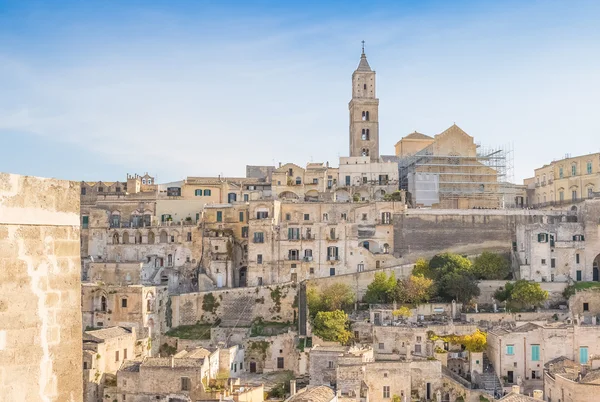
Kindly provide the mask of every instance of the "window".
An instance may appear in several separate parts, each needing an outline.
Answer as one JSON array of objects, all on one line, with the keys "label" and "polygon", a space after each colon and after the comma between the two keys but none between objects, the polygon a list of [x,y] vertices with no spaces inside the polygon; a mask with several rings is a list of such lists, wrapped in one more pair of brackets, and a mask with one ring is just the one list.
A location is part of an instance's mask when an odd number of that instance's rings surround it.
[{"label": "window", "polygon": [[367,184],[368,182],[368,178],[367,176],[363,176],[362,178],[362,182],[363,184]]},{"label": "window", "polygon": [[509,355],[514,355],[514,345],[507,345],[506,348],[506,354]]},{"label": "window", "polygon": [[416,342],[421,342],[422,341],[422,337],[421,336],[417,336],[416,338]]},{"label": "window", "polygon": [[364,265],[365,264],[361,263],[357,265],[357,271],[359,272],[363,272],[364,270]]},{"label": "window", "polygon": [[125,360],[126,360],[128,356],[127,355],[127,349],[124,349],[123,358]]},{"label": "window", "polygon": [[257,211],[257,219],[267,219],[268,217],[268,211]]},{"label": "window", "polygon": [[196,189],[195,192],[195,196],[202,196],[203,194],[203,190],[201,189]]},{"label": "window", "polygon": [[239,213],[239,222],[244,222],[244,212],[242,211],[240,212]]},{"label": "window", "polygon": [[167,266],[171,267],[173,264],[173,258],[172,254],[168,254],[167,259]]},{"label": "window", "polygon": [[87,216],[83,216],[82,219],[82,227],[83,229],[87,229],[89,224],[89,217]]},{"label": "window", "polygon": [[254,243],[264,243],[264,233],[262,232],[255,232],[254,235]]},{"label": "window", "polygon": [[329,369],[333,369],[334,367],[334,362],[332,361],[328,361],[328,367]]},{"label": "window", "polygon": [[346,186],[350,186],[351,184],[351,176],[345,176],[345,184]]},{"label": "window", "polygon": [[187,241],[190,242],[192,241],[192,232],[187,232]]},{"label": "window", "polygon": [[576,263],[579,264],[580,262],[580,254],[577,253],[576,256]]},{"label": "window", "polygon": [[390,398],[390,386],[383,386],[383,398],[387,398],[386,399]]},{"label": "window", "polygon": [[301,185],[302,181],[300,177],[296,177],[295,181],[296,185]]},{"label": "window", "polygon": [[211,190],[209,189],[204,189],[203,194],[205,196],[211,196]]},{"label": "window", "polygon": [[121,300],[121,307],[123,308],[127,308],[127,300],[128,299],[124,298],[122,299]]},{"label": "window", "polygon": [[576,281],[582,281],[582,272],[581,270],[577,270],[576,273]]},{"label": "window", "polygon": [[583,311],[589,311],[589,303],[583,303]]},{"label": "window", "polygon": [[342,213],[341,215],[341,219],[343,220],[347,220],[347,215],[346,213]]},{"label": "window", "polygon": [[286,221],[290,221],[291,219],[291,215],[290,213],[286,213],[285,218]]},{"label": "window", "polygon": [[588,198],[592,198],[593,196],[593,189],[592,187],[588,187],[588,192],[587,190]]},{"label": "window", "polygon": [[588,347],[584,346],[583,346],[581,347],[580,348],[580,354],[579,352],[580,357],[579,360],[580,364],[587,364],[588,362]]},{"label": "window", "polygon": [[531,345],[531,360],[534,361],[540,361],[540,345]]},{"label": "window", "polygon": [[293,249],[292,249],[288,251],[288,260],[293,260],[291,261],[299,260],[299,250]]},{"label": "window", "polygon": [[327,257],[329,261],[338,260],[338,247],[336,246],[331,246],[327,248]]},{"label": "window", "polygon": [[585,239],[584,235],[574,235],[573,237],[573,241],[585,241]]},{"label": "window", "polygon": [[181,187],[168,187],[167,190],[167,196],[181,196]]},{"label": "window", "polygon": [[104,192],[104,188],[102,187],[98,187],[98,192]]},{"label": "window", "polygon": [[369,129],[365,129],[363,128],[362,130],[361,139],[365,141],[368,141],[369,139]]},{"label": "window", "polygon": [[216,218],[217,222],[222,222],[223,218],[223,214],[222,211],[217,211],[217,213]]},{"label": "window", "polygon": [[184,391],[190,391],[191,389],[191,382],[190,378],[186,377],[182,377],[181,380],[181,390]]},{"label": "window", "polygon": [[564,201],[564,191],[560,191],[559,194],[559,199],[561,202]]},{"label": "window", "polygon": [[246,226],[241,228],[241,234],[242,238],[248,238],[249,228],[250,227]]},{"label": "window", "polygon": [[86,189],[87,188],[83,187],[81,189],[81,195],[86,195]]},{"label": "window", "polygon": [[587,170],[586,168],[587,174],[592,174],[592,163],[593,162],[589,161],[587,163]]},{"label": "window", "polygon": [[257,254],[257,264],[262,264],[263,262],[263,258],[262,254]]},{"label": "window", "polygon": [[556,260],[555,258],[551,258],[551,268],[556,268]]},{"label": "window", "polygon": [[312,261],[313,254],[312,253],[312,249],[305,249],[304,252],[304,257],[305,261]]},{"label": "window", "polygon": [[332,267],[330,269],[330,276],[335,276],[335,269],[336,268]]},{"label": "window", "polygon": [[549,242],[548,241],[548,234],[546,233],[539,233],[538,236],[538,242],[543,243]]},{"label": "window", "polygon": [[361,154],[362,152],[362,156],[369,156],[369,149],[367,148],[363,148]]},{"label": "window", "polygon": [[310,220],[310,215],[308,214],[304,214],[304,221],[306,221]]},{"label": "window", "polygon": [[572,199],[573,201],[577,200],[577,190],[572,190]]},{"label": "window", "polygon": [[336,232],[335,228],[331,228],[330,231],[330,235],[329,233],[330,240],[335,240],[336,238]]},{"label": "window", "polygon": [[284,367],[284,358],[282,357],[278,357],[277,360],[277,368],[279,369],[283,369]]},{"label": "window", "polygon": [[314,267],[310,267],[309,269],[309,273],[312,274],[314,274]]},{"label": "window", "polygon": [[312,236],[311,233],[311,228],[306,228],[306,239],[310,240]]},{"label": "window", "polygon": [[382,215],[382,224],[390,224],[391,222],[391,213],[389,212],[383,212]]},{"label": "window", "polygon": [[383,350],[384,348],[384,343],[379,343],[378,346],[379,350]]},{"label": "window", "polygon": [[258,286],[262,286],[263,284],[263,278],[261,277],[257,277],[257,282]]},{"label": "window", "polygon": [[288,228],[288,240],[299,240],[300,238],[300,228]]},{"label": "window", "polygon": [[83,364],[83,368],[84,370],[88,369],[88,365],[87,362],[84,362]]},{"label": "window", "polygon": [[546,259],[541,259],[541,263],[542,265],[546,265]]},{"label": "window", "polygon": [[115,362],[118,362],[119,360],[119,351],[115,351]]},{"label": "window", "polygon": [[364,213],[362,215],[362,220],[365,221],[367,220],[367,215],[368,214]]},{"label": "window", "polygon": [[564,172],[563,167],[559,167],[559,177],[561,180],[564,176]]},{"label": "window", "polygon": [[313,184],[318,184],[318,178],[313,178]]},{"label": "window", "polygon": [[323,215],[323,221],[328,221],[328,215],[329,214],[325,213]]}]

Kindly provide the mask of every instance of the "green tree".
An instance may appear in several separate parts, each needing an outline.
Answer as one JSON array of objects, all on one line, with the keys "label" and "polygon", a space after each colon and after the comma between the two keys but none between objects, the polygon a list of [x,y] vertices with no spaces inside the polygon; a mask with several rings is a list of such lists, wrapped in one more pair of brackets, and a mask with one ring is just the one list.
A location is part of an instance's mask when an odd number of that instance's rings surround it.
[{"label": "green tree", "polygon": [[349,328],[348,317],[346,313],[340,310],[328,312],[322,311],[316,314],[313,325],[313,330],[314,334],[326,341],[333,341],[345,344],[349,341],[351,334],[348,328]]},{"label": "green tree", "polygon": [[394,299],[399,302],[421,304],[430,300],[434,293],[434,283],[432,279],[427,278],[422,275],[414,275],[414,274],[409,277],[398,281],[396,286]]},{"label": "green tree", "polygon": [[430,270],[429,263],[430,262],[425,259],[421,258],[416,261],[416,262],[412,272],[413,275],[421,275],[427,278],[432,278],[434,277],[432,271]]},{"label": "green tree", "polygon": [[402,201],[402,193],[398,190],[391,193],[385,194],[383,198],[384,201]]},{"label": "green tree", "polygon": [[534,282],[530,282],[526,280],[519,280],[513,283],[506,283],[504,289],[498,290],[494,295],[495,298],[500,301],[506,301],[509,309],[513,310],[530,309],[541,305],[548,299],[548,292],[542,289],[539,283]]},{"label": "green tree", "polygon": [[355,295],[351,288],[348,285],[340,283],[336,283],[329,286],[325,287],[320,291],[314,287],[307,288],[307,303],[310,313],[310,317],[314,318],[319,312],[324,311],[347,310],[351,308],[355,300]]},{"label": "green tree", "polygon": [[458,302],[465,303],[469,303],[471,300],[480,295],[480,290],[478,286],[478,283],[469,272],[454,271],[446,273],[440,280],[439,287],[439,296],[448,301],[456,300]]},{"label": "green tree", "polygon": [[504,255],[488,252],[483,252],[482,254],[475,258],[472,268],[475,276],[479,279],[496,280],[505,279],[510,271],[510,264],[508,259]]},{"label": "green tree", "polygon": [[431,273],[429,277],[437,281],[445,275],[452,272],[460,272],[471,273],[472,269],[472,263],[468,258],[452,253],[445,253],[434,256],[429,262],[429,269]]},{"label": "green tree", "polygon": [[392,311],[393,318],[394,317],[408,318],[412,316],[412,312],[410,308],[405,306],[401,306],[401,307],[397,309]]},{"label": "green tree", "polygon": [[335,283],[323,289],[321,293],[324,307],[327,311],[342,310],[348,310],[354,303],[355,299],[355,295],[350,286],[342,283]]},{"label": "green tree", "polygon": [[364,300],[368,303],[389,303],[394,301],[396,284],[396,280],[394,272],[391,273],[389,278],[385,272],[375,273],[374,281],[368,285]]}]

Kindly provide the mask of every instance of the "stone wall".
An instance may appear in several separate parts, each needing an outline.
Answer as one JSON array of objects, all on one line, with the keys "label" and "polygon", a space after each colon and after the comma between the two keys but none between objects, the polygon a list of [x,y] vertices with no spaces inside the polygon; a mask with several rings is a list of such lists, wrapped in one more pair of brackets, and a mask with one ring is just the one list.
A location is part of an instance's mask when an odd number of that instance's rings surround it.
[{"label": "stone wall", "polygon": [[6,174],[0,174],[0,264],[3,274],[0,278],[0,394],[4,401],[81,401],[83,396],[80,274],[79,183]]},{"label": "stone wall", "polygon": [[541,222],[544,215],[561,215],[561,211],[505,210],[428,210],[411,209],[402,214],[394,214],[394,255],[398,257],[423,257],[428,258],[438,253],[447,251],[463,254],[478,254],[485,250],[496,251],[508,251],[515,236],[517,224]]},{"label": "stone wall", "polygon": [[173,317],[173,328],[182,325],[192,325],[199,321],[213,323],[219,318],[223,327],[249,327],[253,320],[260,317],[265,321],[286,322],[294,322],[297,317],[297,285],[286,284],[247,288],[222,289],[209,292],[188,293],[171,297]]}]

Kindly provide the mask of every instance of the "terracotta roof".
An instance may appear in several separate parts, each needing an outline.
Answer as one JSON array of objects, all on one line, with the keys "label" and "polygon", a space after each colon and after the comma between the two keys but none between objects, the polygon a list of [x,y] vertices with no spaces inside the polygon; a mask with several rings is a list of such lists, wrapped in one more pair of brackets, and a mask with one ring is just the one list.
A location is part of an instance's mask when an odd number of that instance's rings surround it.
[{"label": "terracotta roof", "polygon": [[110,327],[108,328],[99,329],[97,330],[85,331],[83,335],[83,340],[86,341],[101,342],[107,339],[113,338],[125,335],[131,334],[133,332],[127,328],[121,327]]},{"label": "terracotta roof", "polygon": [[205,359],[199,358],[172,358],[168,357],[166,358],[146,358],[141,364],[141,366],[146,367],[161,367],[170,368],[172,365],[176,368],[188,367],[190,368],[197,367],[201,367]]},{"label": "terracotta roof", "polygon": [[521,394],[515,393],[511,393],[500,399],[499,398],[499,402],[540,402],[540,400]]},{"label": "terracotta roof", "polygon": [[335,395],[334,391],[330,388],[326,386],[319,386],[312,388],[310,388],[303,392],[300,392],[288,399],[287,402],[329,402],[334,399]]},{"label": "terracotta roof", "polygon": [[416,131],[404,137],[403,139],[429,139],[433,140],[433,137],[420,133]]}]

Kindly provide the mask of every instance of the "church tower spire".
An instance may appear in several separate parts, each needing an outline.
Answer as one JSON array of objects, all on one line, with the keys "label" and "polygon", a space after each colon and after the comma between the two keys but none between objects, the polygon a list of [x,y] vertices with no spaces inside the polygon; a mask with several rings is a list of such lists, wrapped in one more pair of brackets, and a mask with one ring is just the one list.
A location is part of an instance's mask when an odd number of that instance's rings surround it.
[{"label": "church tower spire", "polygon": [[362,41],[362,52],[358,67],[354,72],[352,76],[352,98],[349,103],[350,121],[350,157],[365,156],[369,156],[371,161],[377,162],[379,158],[378,111],[379,100],[376,97],[375,72],[371,69],[364,51],[364,41]]}]

